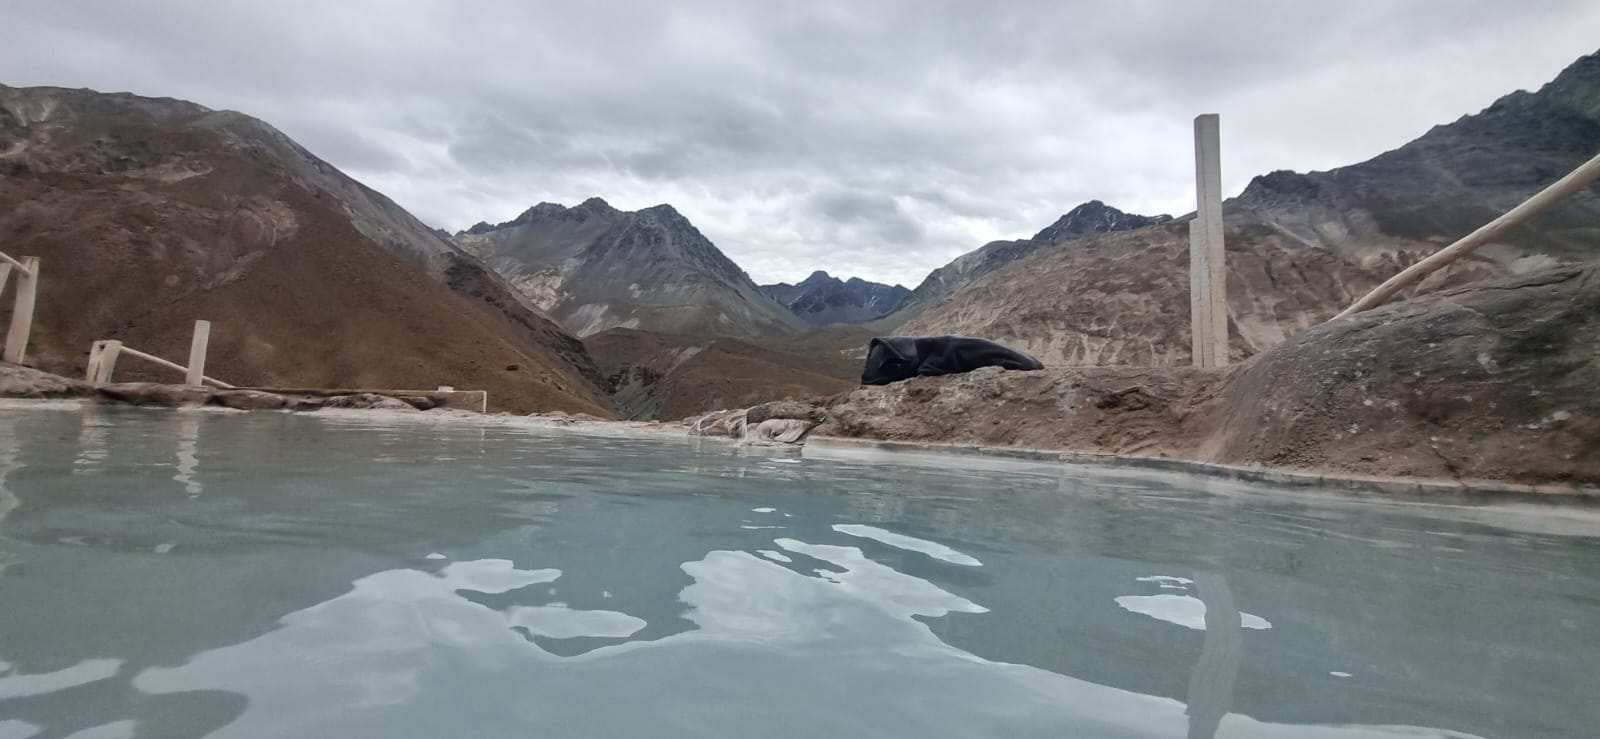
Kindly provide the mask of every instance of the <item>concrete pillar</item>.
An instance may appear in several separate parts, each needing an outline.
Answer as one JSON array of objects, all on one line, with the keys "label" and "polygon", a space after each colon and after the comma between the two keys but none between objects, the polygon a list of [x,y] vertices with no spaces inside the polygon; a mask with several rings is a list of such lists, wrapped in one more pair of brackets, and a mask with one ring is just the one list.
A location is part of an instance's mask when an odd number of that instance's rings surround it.
[{"label": "concrete pillar", "polygon": [[1217,114],[1203,114],[1194,119],[1197,205],[1196,219],[1190,225],[1192,341],[1195,367],[1221,367],[1228,363],[1228,347],[1226,284],[1220,173],[1220,122]]},{"label": "concrete pillar", "polygon": [[96,376],[90,379],[91,384],[97,386],[111,383],[115,365],[122,348],[122,342],[117,340],[108,340],[103,342],[98,356]]},{"label": "concrete pillar", "polygon": [[197,320],[195,324],[185,381],[187,385],[196,386],[202,386],[204,382],[204,372],[210,327],[209,321]]},{"label": "concrete pillar", "polygon": [[104,345],[104,341],[97,341],[92,344],[85,372],[85,380],[93,384],[98,374],[101,353],[103,352]]},{"label": "concrete pillar", "polygon": [[21,260],[22,268],[17,285],[17,290],[11,322],[6,338],[4,353],[4,360],[18,365],[23,362],[31,328],[36,298],[39,264],[39,257],[23,257]]}]

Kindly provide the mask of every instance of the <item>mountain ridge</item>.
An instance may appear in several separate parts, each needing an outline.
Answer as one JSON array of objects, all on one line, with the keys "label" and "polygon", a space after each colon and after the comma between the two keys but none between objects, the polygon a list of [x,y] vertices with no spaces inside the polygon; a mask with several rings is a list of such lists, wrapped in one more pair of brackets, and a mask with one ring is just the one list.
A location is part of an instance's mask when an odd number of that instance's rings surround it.
[{"label": "mountain ridge", "polygon": [[797,284],[781,283],[759,286],[764,293],[813,326],[840,323],[865,323],[892,313],[911,291],[901,285],[888,285],[867,281],[857,277],[841,280],[822,270],[817,270]]},{"label": "mountain ridge", "polygon": [[634,211],[620,211],[596,196],[570,207],[552,203],[538,203],[511,221],[492,226],[483,222],[456,234],[453,243],[480,258],[564,327],[581,337],[618,327],[673,334],[701,332],[735,337],[791,333],[805,327],[799,319],[761,292],[745,271],[724,254],[676,209],[666,203]]},{"label": "mountain ridge", "polygon": [[1079,204],[1030,238],[1025,239],[993,241],[960,256],[945,265],[934,270],[903,300],[897,311],[886,318],[886,323],[892,326],[908,321],[927,308],[976,280],[1040,249],[1062,241],[1093,234],[1140,228],[1173,220],[1169,215],[1145,216],[1127,213],[1096,199]]}]

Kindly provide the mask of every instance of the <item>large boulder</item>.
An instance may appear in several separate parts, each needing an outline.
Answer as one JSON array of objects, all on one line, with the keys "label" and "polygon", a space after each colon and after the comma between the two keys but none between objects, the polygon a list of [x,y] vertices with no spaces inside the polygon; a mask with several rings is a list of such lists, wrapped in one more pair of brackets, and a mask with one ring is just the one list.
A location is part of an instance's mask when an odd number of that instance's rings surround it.
[{"label": "large boulder", "polygon": [[1335,469],[1354,473],[1516,481],[1531,483],[1600,483],[1600,274],[1593,264],[1558,268],[1396,304],[1320,325],[1259,356],[1233,379],[1202,457],[1222,461],[1291,468]]}]

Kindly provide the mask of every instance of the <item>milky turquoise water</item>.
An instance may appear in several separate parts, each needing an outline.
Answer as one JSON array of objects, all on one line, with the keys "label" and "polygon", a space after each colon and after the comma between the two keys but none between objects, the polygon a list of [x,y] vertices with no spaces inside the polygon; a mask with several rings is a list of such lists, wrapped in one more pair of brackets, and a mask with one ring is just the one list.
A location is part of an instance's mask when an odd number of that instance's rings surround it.
[{"label": "milky turquoise water", "polygon": [[424,425],[383,417],[19,408],[0,407],[0,737],[1182,737],[1595,736],[1600,725],[1600,538],[1588,512],[1511,514],[1361,503],[1300,493],[1246,490],[1202,479],[943,458],[765,453],[679,439],[600,437],[482,422]]}]

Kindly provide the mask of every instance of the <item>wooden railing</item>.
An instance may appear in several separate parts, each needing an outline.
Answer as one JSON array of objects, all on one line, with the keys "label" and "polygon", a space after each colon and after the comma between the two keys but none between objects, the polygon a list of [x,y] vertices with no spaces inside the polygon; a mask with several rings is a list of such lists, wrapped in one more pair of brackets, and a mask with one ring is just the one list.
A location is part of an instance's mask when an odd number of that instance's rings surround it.
[{"label": "wooden railing", "polygon": [[3,360],[19,365],[24,359],[29,337],[36,299],[39,270],[39,258],[28,256],[19,260],[0,252],[0,293],[4,290],[12,271],[16,270],[19,274],[13,312],[4,345]]},{"label": "wooden railing", "polygon": [[122,342],[117,340],[96,341],[92,346],[86,372],[86,381],[95,386],[111,384],[116,362],[120,356],[126,355],[181,372],[185,374],[185,384],[196,386],[206,384],[230,390],[236,386],[203,375],[211,323],[199,320],[195,324],[188,367],[124,346]]}]

